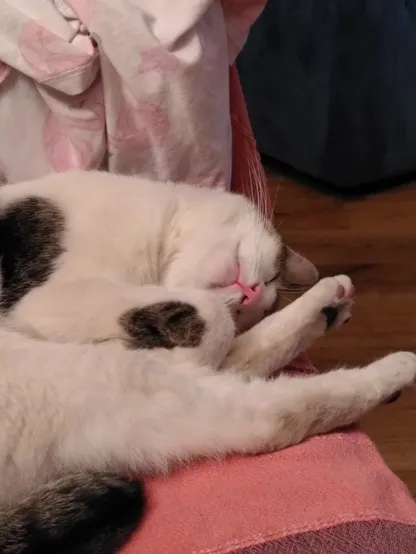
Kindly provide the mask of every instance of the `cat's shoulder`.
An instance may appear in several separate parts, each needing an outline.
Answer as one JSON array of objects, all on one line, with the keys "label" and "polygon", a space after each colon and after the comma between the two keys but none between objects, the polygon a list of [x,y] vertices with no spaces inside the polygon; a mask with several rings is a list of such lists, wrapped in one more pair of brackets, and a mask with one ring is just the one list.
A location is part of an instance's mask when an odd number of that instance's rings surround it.
[{"label": "cat's shoulder", "polygon": [[[204,205],[205,207],[222,205],[224,209],[231,203],[234,207],[238,202],[238,197],[223,190],[198,187],[189,184],[155,180],[145,176],[112,174],[107,172],[94,170],[75,170],[61,173],[55,173],[23,182],[3,185],[0,188],[0,210],[4,210],[9,205],[24,202],[39,202],[51,204],[56,208],[75,210],[108,209],[112,207],[124,210],[134,205],[136,209],[153,206],[161,210],[165,206],[183,211],[192,206]],[[240,197],[240,203],[244,201]]]},{"label": "cat's shoulder", "polygon": [[[45,195],[49,192],[58,195],[63,193],[67,189],[77,193],[84,193],[91,189],[119,189],[132,188],[136,189],[149,188],[155,185],[155,182],[149,179],[136,176],[119,175],[97,170],[74,170],[65,172],[48,174],[44,176],[21,182],[2,185],[0,188],[0,197],[15,197],[32,194],[40,194]],[[159,186],[163,186],[163,183],[158,183]]]},{"label": "cat's shoulder", "polygon": [[144,177],[113,174],[101,171],[84,171],[79,170],[53,174],[23,182],[1,185],[0,190],[0,208],[4,208],[11,204],[19,203],[30,198],[40,198],[57,206],[74,205],[80,204],[85,207],[92,204],[117,205],[120,201],[124,204],[134,199],[141,200],[140,204],[152,202],[165,202],[171,197],[177,196],[180,192],[172,183],[155,181]]}]

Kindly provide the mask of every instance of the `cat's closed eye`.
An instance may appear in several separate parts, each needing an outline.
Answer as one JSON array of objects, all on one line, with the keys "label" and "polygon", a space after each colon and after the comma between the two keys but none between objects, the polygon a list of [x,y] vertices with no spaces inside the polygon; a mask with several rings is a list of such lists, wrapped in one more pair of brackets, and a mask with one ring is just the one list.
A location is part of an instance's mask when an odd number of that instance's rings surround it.
[{"label": "cat's closed eye", "polygon": [[265,280],[265,285],[267,285],[271,284],[276,281],[277,281],[280,276],[280,271],[279,271],[271,278],[266,281]]}]

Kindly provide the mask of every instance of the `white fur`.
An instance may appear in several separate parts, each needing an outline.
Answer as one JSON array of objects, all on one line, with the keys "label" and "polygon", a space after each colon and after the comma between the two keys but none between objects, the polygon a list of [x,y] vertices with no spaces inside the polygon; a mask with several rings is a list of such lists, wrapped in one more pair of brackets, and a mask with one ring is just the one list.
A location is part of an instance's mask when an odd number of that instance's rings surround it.
[{"label": "white fur", "polygon": [[[58,261],[57,269],[46,284],[34,289],[17,304],[0,330],[0,503],[7,504],[63,473],[88,470],[144,472],[163,471],[173,463],[195,457],[258,452],[279,449],[353,421],[416,379],[416,356],[401,351],[360,369],[342,370],[302,379],[264,379],[277,368],[285,365],[327,330],[322,308],[338,307],[337,326],[349,318],[352,301],[352,283],[346,275],[322,280],[288,307],[264,317],[273,307],[286,274],[293,273],[289,257],[274,283],[265,284],[274,276],[274,260],[282,247],[280,238],[245,199],[220,191],[204,190],[95,173],[73,173],[0,188],[0,203],[4,206],[30,194],[42,195],[55,203],[66,213],[65,252]],[[94,346],[91,342],[125,338],[118,322],[124,311],[172,298],[193,304],[206,324],[206,331],[199,347],[169,350],[129,351],[118,339]],[[239,292],[231,286],[220,287],[237,255],[244,281],[263,284],[264,290],[259,306],[244,310]],[[299,284],[316,276],[310,264],[295,255]],[[230,309],[243,311],[237,316],[238,336]],[[25,330],[27,337],[9,327]]]},{"label": "white fur", "polygon": [[[123,303],[123,297],[137,295],[140,305],[147,296],[147,291],[140,292],[128,286],[158,285],[170,289],[178,287],[215,290],[231,305],[240,304],[241,292],[236,286],[220,287],[233,265],[239,261],[243,282],[263,284],[263,293],[260,303],[255,307],[242,311],[239,316],[239,327],[244,330],[260,320],[275,302],[278,279],[266,285],[276,274],[275,261],[277,254],[283,247],[279,236],[244,197],[213,189],[201,189],[183,184],[159,183],[135,177],[124,177],[98,172],[70,172],[23,183],[5,186],[0,189],[0,205],[5,207],[32,194],[51,200],[65,213],[64,253],[59,258],[56,270],[45,286],[36,288],[21,301],[9,316],[18,327],[36,335],[56,339],[79,339],[81,334],[75,330],[76,336],[71,335],[68,309],[73,311],[72,326],[77,328],[81,319],[87,316],[93,334],[100,333],[103,297],[115,294],[114,303]],[[302,257],[304,270],[315,280],[316,269]],[[97,310],[97,303],[102,307],[93,322],[92,315]],[[122,290],[116,292],[117,284],[123,284]],[[166,290],[160,290],[161,297],[166,297]],[[81,279],[87,289],[81,290]],[[62,318],[66,326],[61,330]],[[104,333],[116,330],[108,328]]]},{"label": "white fur", "polygon": [[[278,449],[297,443],[312,434],[324,433],[336,427],[351,423],[397,391],[412,384],[416,378],[416,356],[408,353],[393,354],[362,369],[340,370],[323,375],[299,379],[281,377],[271,382],[258,377],[249,377],[248,365],[244,363],[244,374],[225,372],[217,373],[212,368],[187,361],[174,361],[163,351],[128,351],[118,344],[110,342],[99,346],[49,343],[0,329],[0,410],[2,415],[0,439],[0,499],[2,504],[14,501],[45,482],[64,473],[86,470],[145,473],[165,470],[174,462],[200,456],[215,456],[230,453],[252,453]],[[232,341],[233,327],[231,320],[225,316],[216,322],[224,337]],[[262,373],[261,368],[253,366],[253,373]],[[277,316],[284,320],[285,309]]]}]

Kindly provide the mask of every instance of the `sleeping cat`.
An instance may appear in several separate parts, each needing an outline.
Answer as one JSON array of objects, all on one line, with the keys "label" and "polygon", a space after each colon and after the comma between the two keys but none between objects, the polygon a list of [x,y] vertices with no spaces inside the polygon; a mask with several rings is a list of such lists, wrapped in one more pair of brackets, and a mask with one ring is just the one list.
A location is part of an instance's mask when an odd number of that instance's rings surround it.
[{"label": "sleeping cat", "polygon": [[[315,267],[287,247],[273,228],[245,198],[221,191],[166,184],[96,172],[72,172],[0,188],[0,245],[2,286],[1,301],[3,322],[0,328],[0,553],[11,554],[54,552],[73,554],[115,552],[130,535],[144,511],[144,498],[140,483],[113,475],[135,475],[164,471],[177,462],[199,457],[277,450],[352,422],[416,380],[416,355],[405,352],[394,353],[361,369],[340,370],[303,379],[284,377],[266,379],[279,367],[283,367],[331,327],[338,327],[349,319],[355,290],[349,278],[343,275],[318,281]],[[286,288],[315,285],[283,310],[275,312],[280,292]]]}]

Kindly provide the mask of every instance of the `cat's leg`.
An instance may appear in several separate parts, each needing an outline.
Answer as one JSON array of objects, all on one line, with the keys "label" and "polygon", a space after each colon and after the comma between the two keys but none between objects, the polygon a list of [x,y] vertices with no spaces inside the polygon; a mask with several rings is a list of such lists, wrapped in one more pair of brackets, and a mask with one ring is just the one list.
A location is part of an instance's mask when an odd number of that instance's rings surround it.
[{"label": "cat's leg", "polygon": [[[85,402],[77,409],[72,426],[65,425],[66,433],[60,438],[59,463],[65,466],[70,459],[79,466],[109,470],[144,471],[167,469],[172,462],[182,461],[194,457],[224,455],[231,453],[256,453],[279,449],[298,443],[310,435],[321,434],[354,422],[367,412],[416,380],[416,355],[399,351],[360,369],[338,370],[326,374],[299,379],[281,377],[274,381],[255,379],[247,381],[239,376],[226,373],[203,375],[196,370],[185,376],[170,367],[164,378],[156,371],[149,372],[146,387],[132,378],[128,380],[129,390],[117,398],[109,394],[98,402]],[[153,384],[149,377],[155,376]]]},{"label": "cat's leg", "polygon": [[255,375],[266,376],[289,363],[296,355],[305,350],[317,339],[325,334],[327,328],[340,326],[350,319],[354,293],[354,288],[348,276],[342,275],[322,279],[313,287],[292,303],[283,309],[267,317],[258,324],[248,331],[240,335],[234,340],[227,358],[222,368],[250,376]]},{"label": "cat's leg", "polygon": [[206,291],[179,289],[169,289],[157,286],[139,286],[102,279],[86,279],[70,282],[50,282],[31,291],[7,315],[8,324],[34,337],[60,342],[97,343],[113,340],[121,340],[131,349],[153,349],[164,348],[174,352],[174,357],[184,359],[188,357],[201,364],[210,363],[214,368],[222,362],[235,335],[235,326],[228,308],[214,293]]}]

